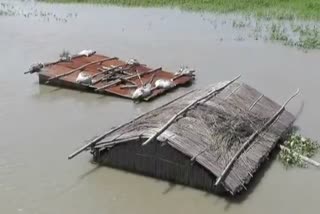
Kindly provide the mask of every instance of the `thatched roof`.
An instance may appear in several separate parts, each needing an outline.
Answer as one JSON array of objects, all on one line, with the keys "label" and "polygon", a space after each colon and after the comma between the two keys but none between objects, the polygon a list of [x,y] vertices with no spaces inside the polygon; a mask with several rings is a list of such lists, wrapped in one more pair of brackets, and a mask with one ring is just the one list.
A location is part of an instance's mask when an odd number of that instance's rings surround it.
[{"label": "thatched roof", "polygon": [[[195,161],[201,165],[215,176],[219,177],[233,157],[239,150],[243,144],[256,130],[261,128],[280,108],[280,106],[248,85],[241,83],[234,82],[218,93],[211,97],[207,100],[199,103],[190,109],[182,116],[173,123],[158,137],[155,143],[160,142],[167,143],[175,149],[189,157],[191,161]],[[256,137],[250,145],[236,160],[226,175],[222,182],[223,187],[232,194],[239,192],[250,180],[252,176],[261,163],[275,146],[280,137],[285,133],[294,121],[294,116],[286,111],[283,111],[280,115],[269,127]],[[132,142],[132,139],[146,139],[154,134],[169,120],[182,109],[198,98],[208,93],[213,88],[226,84],[226,81],[212,86],[206,89],[196,90],[180,98],[161,107],[147,113],[137,118],[108,135],[101,141],[96,144],[95,148],[109,148],[121,143]]]}]

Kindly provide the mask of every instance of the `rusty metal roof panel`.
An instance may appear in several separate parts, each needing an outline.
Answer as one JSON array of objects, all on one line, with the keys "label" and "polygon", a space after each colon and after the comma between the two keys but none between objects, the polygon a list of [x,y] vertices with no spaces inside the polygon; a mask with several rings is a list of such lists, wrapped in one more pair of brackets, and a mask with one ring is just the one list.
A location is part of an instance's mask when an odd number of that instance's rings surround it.
[{"label": "rusty metal roof panel", "polygon": [[[151,91],[148,95],[143,97],[141,100],[147,101],[156,97],[170,90],[186,84],[192,82],[194,76],[187,74],[175,74],[167,71],[163,71],[162,68],[153,69],[143,64],[136,63],[129,63],[118,59],[96,54],[89,56],[77,56],[68,61],[62,61],[60,60],[56,62],[41,64],[41,68],[38,73],[39,75],[39,83],[44,84],[53,85],[61,87],[71,88],[79,90],[85,90],[97,93],[109,94],[132,99],[132,95],[137,88],[145,87],[146,85],[151,86]],[[155,87],[155,82],[159,79],[172,82],[172,87],[164,88]],[[77,82],[80,73],[91,78],[91,84],[85,84]]]}]

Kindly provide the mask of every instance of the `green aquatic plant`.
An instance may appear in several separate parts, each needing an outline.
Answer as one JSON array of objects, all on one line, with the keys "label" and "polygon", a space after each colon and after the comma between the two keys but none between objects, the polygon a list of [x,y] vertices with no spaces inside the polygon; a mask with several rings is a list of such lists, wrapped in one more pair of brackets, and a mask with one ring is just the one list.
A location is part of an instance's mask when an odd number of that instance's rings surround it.
[{"label": "green aquatic plant", "polygon": [[[320,29],[318,25],[297,25],[291,24],[291,25],[290,29],[287,29],[287,27],[283,25],[279,24],[272,24],[270,28],[270,35],[269,37],[271,41],[277,41],[285,45],[300,48],[305,50],[314,49],[320,49]],[[298,39],[293,39],[296,38]]]},{"label": "green aquatic plant", "polygon": [[271,27],[271,34],[270,39],[273,41],[279,41],[286,42],[290,39],[289,38],[287,34],[287,32],[285,28],[279,24],[272,24]]},{"label": "green aquatic plant", "polygon": [[320,29],[315,26],[312,28],[311,28],[307,26],[303,28],[301,28],[298,30],[299,34],[299,40],[296,44],[296,46],[297,46],[304,49],[320,49]]},{"label": "green aquatic plant", "polygon": [[233,20],[233,22],[232,26],[235,28],[243,28],[247,26],[247,24],[243,21],[239,20],[241,21]]},{"label": "green aquatic plant", "polygon": [[300,167],[306,167],[306,164],[299,155],[299,154],[305,156],[309,158],[313,157],[320,150],[320,146],[317,141],[315,141],[309,138],[306,138],[296,133],[294,133],[289,136],[287,140],[283,145],[289,149],[287,150],[282,149],[279,154],[279,158],[282,163],[287,167],[291,167],[295,166]]}]

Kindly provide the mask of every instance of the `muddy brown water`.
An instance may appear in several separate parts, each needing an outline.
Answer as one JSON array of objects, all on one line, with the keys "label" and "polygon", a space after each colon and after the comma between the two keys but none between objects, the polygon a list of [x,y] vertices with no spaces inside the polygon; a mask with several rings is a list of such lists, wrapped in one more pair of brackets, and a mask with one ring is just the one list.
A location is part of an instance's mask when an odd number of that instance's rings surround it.
[{"label": "muddy brown water", "polygon": [[[320,87],[320,51],[314,51],[306,53],[296,49],[259,41],[233,41],[228,30],[221,32],[212,28],[208,22],[204,22],[200,13],[183,12],[173,9],[151,9],[80,5],[37,4],[31,7],[39,8],[59,14],[77,13],[77,17],[69,19],[66,23],[54,20],[51,16],[49,21],[38,17],[10,16],[0,16],[0,131],[1,135],[0,148],[0,212],[8,214],[15,213],[45,214],[66,213],[86,214],[91,213],[268,213],[319,213],[320,171],[313,168],[285,170],[276,159],[266,165],[246,194],[233,201],[190,188],[105,167],[98,168],[90,162],[90,154],[83,154],[68,162],[67,156],[87,139],[153,108],[195,87],[203,87],[208,84],[232,78],[242,73],[242,80],[258,89],[268,96],[279,102],[284,101],[298,86],[301,90],[301,96],[290,103],[288,108],[295,113],[302,111],[296,124],[300,127],[302,133],[313,138],[319,139],[320,104],[318,94]],[[118,56],[125,59],[134,57],[154,67],[160,66],[173,71],[183,64],[197,68],[197,77],[194,86],[177,90],[150,103],[135,104],[127,100],[38,85],[36,75],[23,75],[24,71],[34,62],[55,60],[63,49],[75,52],[87,48],[91,48],[111,56]],[[217,20],[229,18],[226,16],[214,16]],[[22,3],[21,8],[26,7],[26,3]]]}]

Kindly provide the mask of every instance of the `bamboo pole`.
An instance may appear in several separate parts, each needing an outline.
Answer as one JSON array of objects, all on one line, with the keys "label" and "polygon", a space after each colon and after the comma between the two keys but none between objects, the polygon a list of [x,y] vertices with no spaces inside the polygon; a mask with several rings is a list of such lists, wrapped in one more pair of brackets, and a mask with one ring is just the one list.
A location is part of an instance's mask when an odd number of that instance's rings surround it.
[{"label": "bamboo pole", "polygon": [[206,150],[210,148],[210,146],[207,146],[206,148],[201,151],[197,154],[193,156],[190,160],[190,161],[194,161],[199,155],[203,154]]},{"label": "bamboo pole", "polygon": [[[118,79],[113,82],[100,87],[95,90],[95,91],[99,91],[115,85],[123,81],[124,80]],[[138,74],[142,76],[144,75],[152,73],[162,69],[161,67],[150,71],[144,72],[140,74]],[[136,74],[126,78],[123,79],[126,80],[130,80],[139,76]]]},{"label": "bamboo pole", "polygon": [[[84,151],[88,148],[93,146],[98,142],[105,138],[108,135],[118,130],[123,127],[132,123],[145,115],[146,114],[143,114],[135,118],[131,121],[127,123],[121,125],[113,129],[108,131],[97,137],[91,141],[74,152],[68,156],[68,159],[72,159],[73,158],[79,154]],[[176,98],[169,102],[164,104],[157,108],[156,108],[150,112],[152,112],[155,111],[168,105],[186,96],[195,91],[196,90],[192,90]]]},{"label": "bamboo pole", "polygon": [[174,81],[184,76],[187,76],[192,77],[192,75],[186,74],[179,74],[177,75],[176,75],[170,80]]},{"label": "bamboo pole", "polygon": [[[124,82],[126,82],[130,84],[138,87],[138,85],[134,82],[130,80],[123,78],[118,78]],[[129,76],[130,77],[133,75]]]},{"label": "bamboo pole", "polygon": [[99,75],[104,74],[119,68],[122,67],[127,66],[127,64],[122,64],[117,66],[104,70],[103,70],[91,76],[92,79]]},{"label": "bamboo pole", "polygon": [[153,81],[156,74],[157,73],[153,73],[153,74],[150,78],[146,83],[146,86],[148,84],[152,84]]},{"label": "bamboo pole", "polygon": [[261,94],[249,108],[249,111],[251,111],[254,107],[264,96],[265,95]]},{"label": "bamboo pole", "polygon": [[141,139],[141,136],[136,136],[127,138],[112,140],[108,141],[100,142],[95,145],[94,148],[98,148],[111,147],[117,144],[119,144],[130,141],[137,140]]},{"label": "bamboo pole", "polygon": [[67,76],[73,73],[83,69],[93,64],[100,63],[107,61],[109,61],[117,59],[118,58],[114,57],[112,58],[102,59],[91,62],[83,65],[75,69],[72,69],[72,70],[62,74],[54,76],[54,77],[49,78],[46,82],[46,84],[53,80],[58,79],[62,77]]},{"label": "bamboo pole", "polygon": [[136,73],[138,77],[142,87],[143,85],[144,87],[144,84],[142,80],[138,71],[136,69]]},{"label": "bamboo pole", "polygon": [[118,72],[126,70],[129,70],[131,67],[124,69],[119,70],[112,73],[108,74],[105,75],[104,74],[110,72],[114,71],[114,70],[124,66],[127,66],[127,64],[122,64],[106,70],[104,70],[95,74],[91,76],[92,79],[99,75],[103,74],[103,75],[105,76],[103,76],[98,79],[91,84],[94,85],[113,75],[117,73]]},{"label": "bamboo pole", "polygon": [[254,132],[249,138],[241,147],[229,162],[221,174],[217,179],[215,183],[215,186],[219,185],[221,181],[222,181],[229,170],[237,159],[247,147],[248,146],[254,141],[256,137],[273,123],[285,109],[286,105],[296,96],[300,93],[299,88],[281,107],[262,127]]},{"label": "bamboo pole", "polygon": [[292,151],[287,147],[283,145],[279,145],[280,149],[283,150],[290,152],[291,152],[297,155],[304,161],[317,167],[320,167],[320,163],[305,156],[298,153],[294,151]]},{"label": "bamboo pole", "polygon": [[212,95],[219,92],[235,81],[240,78],[240,75],[235,78],[227,83],[223,86],[219,88],[213,90],[206,95],[196,100],[188,105],[172,117],[165,125],[160,128],[161,129],[149,138],[142,144],[143,146],[149,143],[155,139],[165,131],[179,116],[183,114],[200,101],[205,100],[211,96]]}]

